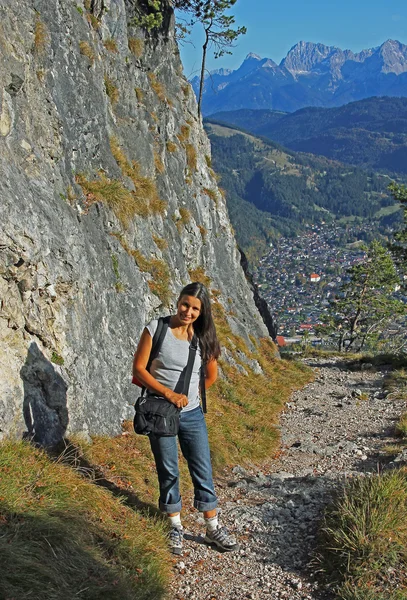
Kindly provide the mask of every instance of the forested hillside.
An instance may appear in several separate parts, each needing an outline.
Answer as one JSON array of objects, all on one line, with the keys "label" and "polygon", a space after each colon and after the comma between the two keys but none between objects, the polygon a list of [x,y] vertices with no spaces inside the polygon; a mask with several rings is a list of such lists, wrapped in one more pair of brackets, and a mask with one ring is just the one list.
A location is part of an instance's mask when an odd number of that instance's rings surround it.
[{"label": "forested hillside", "polygon": [[212,145],[213,168],[221,177],[221,186],[225,189],[230,217],[239,243],[251,259],[263,252],[266,246],[279,235],[292,236],[298,233],[306,223],[316,223],[329,222],[342,217],[368,219],[372,222],[372,228],[387,224],[395,218],[391,207],[394,203],[387,190],[389,180],[387,176],[365,171],[355,167],[349,167],[325,158],[289,151],[272,142],[249,135],[234,129],[208,123],[207,129]]},{"label": "forested hillside", "polygon": [[302,109],[290,114],[274,111],[242,110],[218,113],[210,117],[210,121],[219,121],[242,128],[254,134],[264,136],[296,151],[309,152],[365,168],[403,174],[407,174],[407,98],[373,97],[336,108],[322,108],[312,107]]}]

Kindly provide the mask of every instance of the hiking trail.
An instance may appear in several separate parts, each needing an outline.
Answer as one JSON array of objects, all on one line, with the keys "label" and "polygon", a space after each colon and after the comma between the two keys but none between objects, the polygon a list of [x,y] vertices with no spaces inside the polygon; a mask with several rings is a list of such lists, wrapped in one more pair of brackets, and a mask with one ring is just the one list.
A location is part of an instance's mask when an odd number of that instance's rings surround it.
[{"label": "hiking trail", "polygon": [[279,427],[281,431],[281,454],[258,469],[247,469],[238,465],[215,482],[220,501],[220,519],[238,538],[240,550],[234,553],[222,553],[203,543],[204,525],[201,515],[195,512],[187,516],[188,506],[184,517],[185,535],[183,556],[174,560],[174,579],[171,585],[170,600],[240,600],[244,599],[331,600],[333,595],[318,585],[309,566],[322,513],[334,490],[348,478],[375,473],[388,460],[382,450],[383,446],[394,441],[394,425],[406,407],[404,401],[395,399],[383,389],[383,380],[390,367],[375,368],[368,364],[351,365],[334,358],[305,359],[315,372],[315,380],[292,395],[281,416]]}]

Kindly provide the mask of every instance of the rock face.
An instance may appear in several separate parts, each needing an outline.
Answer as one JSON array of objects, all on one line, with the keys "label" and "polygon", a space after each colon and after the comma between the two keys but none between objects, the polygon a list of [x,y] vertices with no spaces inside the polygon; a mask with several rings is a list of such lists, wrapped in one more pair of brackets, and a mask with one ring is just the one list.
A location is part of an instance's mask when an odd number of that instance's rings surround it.
[{"label": "rock face", "polygon": [[51,0],[18,0],[0,7],[0,193],[1,197],[0,266],[0,433],[28,431],[37,441],[51,445],[70,432],[117,434],[122,420],[130,417],[137,390],[130,385],[131,360],[145,321],[172,309],[181,286],[205,274],[222,302],[233,307],[233,328],[251,344],[248,334],[261,337],[268,333],[257,311],[242,269],[226,208],[210,166],[210,146],[198,119],[194,95],[183,75],[175,37],[172,11],[167,7],[161,29],[153,35],[136,24],[143,17],[144,4],[135,0]]},{"label": "rock face", "polygon": [[[203,114],[208,115],[216,112],[243,109],[269,109],[292,112],[308,106],[329,107],[341,106],[350,102],[373,96],[407,96],[407,46],[397,41],[387,40],[381,46],[356,53],[331,46],[301,41],[293,47],[279,65],[269,59],[250,54],[237,70],[229,72],[216,71],[208,78],[203,95]],[[192,82],[194,89],[198,90],[198,78],[194,78]]]}]

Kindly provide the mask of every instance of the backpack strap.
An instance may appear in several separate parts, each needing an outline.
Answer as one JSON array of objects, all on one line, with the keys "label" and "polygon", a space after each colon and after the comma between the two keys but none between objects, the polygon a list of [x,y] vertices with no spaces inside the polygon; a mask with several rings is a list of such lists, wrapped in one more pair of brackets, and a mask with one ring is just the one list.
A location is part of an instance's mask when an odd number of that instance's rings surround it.
[{"label": "backpack strap", "polygon": [[152,347],[146,369],[149,371],[153,360],[156,358],[160,350],[168,329],[170,319],[170,315],[166,317],[160,317],[158,320],[157,328],[154,334],[152,343]]},{"label": "backpack strap", "polygon": [[[165,317],[161,317],[158,319],[157,328],[154,334],[152,342],[152,347],[146,369],[149,373],[153,361],[157,356],[161,348],[169,326],[170,316]],[[145,396],[144,395],[146,388],[144,385],[141,392],[141,396]]]}]

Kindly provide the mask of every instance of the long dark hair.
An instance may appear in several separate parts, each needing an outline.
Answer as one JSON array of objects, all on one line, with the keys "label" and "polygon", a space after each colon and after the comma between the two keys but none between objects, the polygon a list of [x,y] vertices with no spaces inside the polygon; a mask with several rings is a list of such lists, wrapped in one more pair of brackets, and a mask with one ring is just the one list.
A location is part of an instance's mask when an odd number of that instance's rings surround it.
[{"label": "long dark hair", "polygon": [[193,282],[184,287],[181,291],[177,302],[184,296],[193,296],[200,300],[201,304],[201,308],[200,315],[194,323],[194,330],[199,339],[202,359],[205,364],[212,359],[217,359],[221,353],[219,342],[217,336],[212,314],[209,294],[207,289],[201,282]]}]

